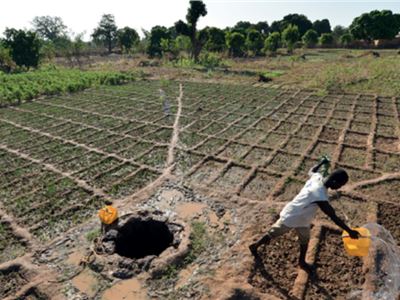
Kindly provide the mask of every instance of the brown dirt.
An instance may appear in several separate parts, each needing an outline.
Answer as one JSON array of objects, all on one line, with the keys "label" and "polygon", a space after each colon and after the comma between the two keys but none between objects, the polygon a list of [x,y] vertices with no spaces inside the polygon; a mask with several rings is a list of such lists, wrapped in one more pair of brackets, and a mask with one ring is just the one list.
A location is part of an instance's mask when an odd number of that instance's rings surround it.
[{"label": "brown dirt", "polygon": [[389,204],[387,203],[378,205],[378,223],[380,224],[388,230],[392,235],[399,246],[400,247],[400,207],[397,202],[396,204]]},{"label": "brown dirt", "polygon": [[364,279],[362,268],[362,260],[357,257],[349,257],[344,251],[340,233],[338,232],[327,229],[323,229],[316,261],[316,265],[317,269],[315,277],[311,277],[306,290],[305,299],[315,300],[324,299],[344,299],[349,293],[361,289]]},{"label": "brown dirt", "polygon": [[260,247],[258,251],[261,259],[260,262],[255,262],[250,272],[248,282],[258,290],[265,294],[270,294],[278,297],[282,299],[291,299],[290,293],[298,273],[298,269],[296,268],[299,252],[299,246],[295,232],[292,231],[284,235],[273,240],[269,245]]}]

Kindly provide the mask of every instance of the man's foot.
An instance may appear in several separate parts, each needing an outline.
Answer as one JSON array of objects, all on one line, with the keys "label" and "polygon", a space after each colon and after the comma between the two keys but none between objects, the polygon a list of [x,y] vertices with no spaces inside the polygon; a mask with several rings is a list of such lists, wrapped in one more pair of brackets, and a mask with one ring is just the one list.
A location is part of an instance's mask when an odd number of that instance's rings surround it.
[{"label": "man's foot", "polygon": [[315,266],[307,263],[305,262],[299,262],[299,267],[308,273],[312,274],[315,270]]},{"label": "man's foot", "polygon": [[258,245],[255,243],[254,243],[250,245],[249,248],[250,251],[254,257],[258,257],[258,253],[257,251]]}]

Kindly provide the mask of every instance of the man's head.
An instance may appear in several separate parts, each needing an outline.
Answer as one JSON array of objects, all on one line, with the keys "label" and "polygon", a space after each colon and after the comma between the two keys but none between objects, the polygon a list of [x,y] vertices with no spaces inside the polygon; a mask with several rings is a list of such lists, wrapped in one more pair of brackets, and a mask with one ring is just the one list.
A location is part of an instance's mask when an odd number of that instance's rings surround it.
[{"label": "man's head", "polygon": [[324,184],[326,188],[330,188],[334,190],[336,190],[340,188],[348,182],[349,177],[346,171],[342,169],[336,169],[328,176],[324,179]]}]

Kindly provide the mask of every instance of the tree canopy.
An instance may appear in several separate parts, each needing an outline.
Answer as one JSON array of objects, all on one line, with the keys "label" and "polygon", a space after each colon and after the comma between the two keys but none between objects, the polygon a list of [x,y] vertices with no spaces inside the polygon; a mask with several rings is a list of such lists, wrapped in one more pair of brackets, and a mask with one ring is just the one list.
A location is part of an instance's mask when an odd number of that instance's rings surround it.
[{"label": "tree canopy", "polygon": [[299,33],[300,37],[302,37],[306,31],[312,28],[312,24],[310,20],[304,15],[300,14],[290,14],[285,16],[281,22],[283,23],[282,32],[286,28],[291,24],[297,26]]},{"label": "tree canopy", "polygon": [[42,16],[38,16],[33,19],[32,23],[34,31],[38,34],[41,38],[49,40],[53,42],[62,37],[66,35],[67,26],[65,25],[60,17]]},{"label": "tree canopy", "polygon": [[372,12],[362,14],[361,16],[355,18],[350,26],[350,32],[354,38],[359,39],[371,40],[376,39],[393,39],[400,30],[400,14],[394,14],[389,10],[384,10],[380,11],[376,10],[370,11]]},{"label": "tree canopy", "polygon": [[314,21],[312,26],[315,31],[320,35],[324,33],[330,33],[332,32],[330,23],[328,19],[321,19],[323,20],[318,20]]},{"label": "tree canopy", "polygon": [[191,40],[192,46],[192,51],[191,55],[194,60],[197,61],[202,47],[204,44],[206,39],[205,37],[206,33],[198,34],[197,29],[197,25],[198,19],[202,16],[206,16],[207,12],[205,4],[201,1],[197,1],[191,0],[189,3],[190,5],[187,12],[186,19],[187,23],[180,20],[175,23],[175,28],[178,34],[189,36]]},{"label": "tree canopy", "polygon": [[40,41],[36,33],[32,31],[28,31],[12,29],[6,29],[5,34],[6,37],[4,43],[6,47],[10,50],[10,53],[13,60],[18,66],[24,66],[28,68],[33,67],[37,67],[39,63],[40,55]]},{"label": "tree canopy", "polygon": [[129,27],[125,27],[123,28],[118,30],[117,34],[118,36],[118,41],[121,48],[126,51],[129,52],[135,44],[137,44],[140,39],[139,35],[138,34],[135,29]]}]

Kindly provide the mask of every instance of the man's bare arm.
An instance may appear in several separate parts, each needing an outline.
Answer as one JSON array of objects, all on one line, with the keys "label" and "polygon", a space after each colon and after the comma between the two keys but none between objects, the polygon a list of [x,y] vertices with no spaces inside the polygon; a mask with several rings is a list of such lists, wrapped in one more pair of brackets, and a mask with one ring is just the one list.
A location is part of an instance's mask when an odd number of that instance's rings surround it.
[{"label": "man's bare arm", "polygon": [[337,216],[335,211],[331,205],[326,201],[318,201],[316,202],[321,210],[338,226],[347,232],[348,232],[351,238],[358,238],[360,234],[356,231],[351,229]]}]

